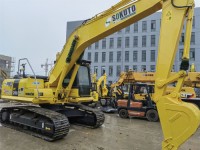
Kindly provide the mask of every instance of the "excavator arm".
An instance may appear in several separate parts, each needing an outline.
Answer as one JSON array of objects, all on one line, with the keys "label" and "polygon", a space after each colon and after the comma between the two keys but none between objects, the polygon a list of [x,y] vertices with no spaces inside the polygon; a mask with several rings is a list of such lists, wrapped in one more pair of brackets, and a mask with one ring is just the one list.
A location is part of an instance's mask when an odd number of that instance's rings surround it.
[{"label": "excavator arm", "polygon": [[7,73],[3,70],[0,68],[0,77],[1,75],[3,79],[7,79],[8,77]]},{"label": "excavator arm", "polygon": [[[146,83],[150,83],[154,84],[156,79],[155,74],[155,72],[135,72],[131,70],[127,71],[129,72],[122,72],[119,78],[115,83],[111,84],[111,88],[122,85],[122,84],[139,82]],[[184,80],[184,84],[183,82],[184,87],[200,88],[200,72],[194,72],[192,71],[187,73],[187,77]],[[176,72],[171,72],[169,77],[176,76],[174,75],[179,76]]]},{"label": "excavator arm", "polygon": [[[152,14],[161,9],[162,9],[162,17],[157,65],[156,67],[155,98],[154,100],[156,103],[160,118],[162,128],[164,135],[164,139],[162,147],[163,150],[175,150],[193,134],[199,126],[200,118],[200,114],[198,108],[193,105],[181,101],[180,96],[180,91],[187,73],[186,71],[189,65],[189,59],[190,41],[192,24],[192,20],[194,8],[194,0],[135,0],[137,1],[129,0],[121,0],[120,2],[109,9],[108,10],[97,15],[85,22],[72,33],[68,39],[49,77],[48,87],[56,87],[55,98],[63,91],[62,83],[65,77],[72,69],[76,64],[77,68],[72,75],[76,75],[78,68],[79,61],[85,49],[93,43],[107,36]],[[185,19],[187,24],[186,31],[184,52],[181,65],[180,70],[177,74],[170,76],[170,71],[171,71],[175,56],[177,51],[178,43],[182,30]],[[169,95],[165,94],[167,85],[173,82],[177,82],[174,92]],[[74,78],[69,82],[73,83]],[[70,90],[70,85],[66,89]]]},{"label": "excavator arm", "polygon": [[112,89],[123,84],[124,80],[125,80],[129,77],[128,76],[126,72],[122,72],[120,75],[120,76],[117,82],[111,84],[111,87]]},{"label": "excavator arm", "polygon": [[[98,93],[101,93],[101,97],[107,96],[108,94],[108,90],[106,84],[107,80],[107,76],[105,72],[97,81],[97,90]],[[100,91],[101,89],[101,92],[99,92],[98,91]]]},{"label": "excavator arm", "polygon": [[100,97],[101,98],[108,96],[108,89],[106,85],[107,80],[107,76],[105,72],[98,80],[96,77],[97,76],[96,73],[92,75],[92,82],[94,90],[92,93],[93,96],[96,101],[98,101]]},{"label": "excavator arm", "polygon": [[91,78],[92,78],[91,82],[94,83],[96,83],[97,79],[97,76],[95,72],[94,74],[92,74]]},{"label": "excavator arm", "polygon": [[[169,150],[175,150],[193,134],[197,129],[199,125],[200,121],[200,116],[199,109],[192,104],[186,103],[181,101],[180,96],[180,92],[187,74],[186,70],[188,70],[189,64],[189,56],[191,32],[192,26],[192,22],[194,7],[194,1],[186,0],[187,1],[173,0],[163,1],[162,18],[160,36],[158,55],[156,70],[155,95],[154,102],[155,100],[159,115],[161,124],[164,136],[164,140],[162,145],[163,149]],[[186,31],[185,38],[184,53],[180,67],[180,71],[172,76],[170,74],[174,61],[178,46],[178,43],[184,22],[186,17]],[[177,82],[175,90],[170,95],[165,95],[167,85],[175,81]]]}]

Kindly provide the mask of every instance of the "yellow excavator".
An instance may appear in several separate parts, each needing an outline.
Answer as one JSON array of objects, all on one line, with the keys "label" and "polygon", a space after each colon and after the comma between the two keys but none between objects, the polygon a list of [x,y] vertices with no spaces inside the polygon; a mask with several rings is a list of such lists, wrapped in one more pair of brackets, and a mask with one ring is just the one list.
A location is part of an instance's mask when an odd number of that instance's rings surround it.
[{"label": "yellow excavator", "polygon": [[[189,138],[198,128],[200,121],[200,114],[199,110],[195,105],[181,101],[180,92],[185,79],[187,76],[187,71],[189,67],[189,56],[192,24],[194,9],[194,0],[139,0],[135,1],[131,0],[121,0],[116,5],[86,21],[73,32],[69,37],[53,69],[47,78],[37,77],[35,74],[33,77],[21,76],[15,79],[8,79],[4,80],[2,94],[2,99],[6,99],[12,101],[18,101],[18,103],[12,103],[8,106],[7,104],[1,105],[0,110],[0,120],[2,124],[14,128],[27,129],[26,131],[32,134],[48,140],[53,140],[62,138],[68,133],[69,125],[67,117],[73,122],[94,127],[99,127],[103,123],[104,117],[99,111],[87,107],[79,103],[84,102],[94,101],[90,94],[90,78],[87,67],[87,62],[81,61],[85,49],[93,43],[146,17],[162,9],[161,25],[160,32],[158,54],[156,69],[155,88],[155,98],[153,99],[156,104],[164,137],[162,145],[162,150],[175,150]],[[186,27],[184,49],[180,71],[171,76],[170,74],[174,61],[181,33],[185,21]],[[170,95],[165,95],[167,85],[173,82],[177,82],[175,89]],[[24,102],[28,103],[39,104],[38,106],[25,104]],[[24,103],[20,105],[16,105],[20,102]]]},{"label": "yellow excavator", "polygon": [[110,87],[106,84],[107,80],[107,76],[105,72],[99,79],[96,78],[96,74],[93,74],[92,77],[92,84],[93,88],[92,95],[96,101],[97,100],[99,102],[101,110],[104,112],[110,113],[111,112],[116,112],[116,102],[113,96],[112,96]]},{"label": "yellow excavator", "polygon": [[107,98],[108,94],[108,89],[106,84],[107,80],[107,76],[105,72],[98,80],[96,76],[98,75],[94,74],[92,76],[92,86],[93,88],[92,95],[96,101],[100,101],[98,100]]},{"label": "yellow excavator", "polygon": [[[119,92],[121,86],[126,86],[131,83],[141,83],[154,84],[155,82],[155,72],[135,72],[131,70],[129,70],[129,71],[121,73],[119,78],[118,81],[117,81],[111,85],[112,89],[115,89],[114,92],[115,93],[121,98],[126,97],[128,97],[128,94],[124,95],[125,96],[119,95],[125,92]],[[198,72],[189,72],[187,77],[184,82],[184,85],[181,90],[181,98],[196,98],[196,94],[194,88],[198,88],[198,87],[200,83],[200,73]],[[166,94],[170,94],[174,89],[174,83],[167,87]],[[137,99],[144,99],[144,96],[142,96],[143,98],[136,94],[135,97]],[[175,72],[171,72],[171,75],[175,74]],[[193,66],[192,68],[194,68]]]}]

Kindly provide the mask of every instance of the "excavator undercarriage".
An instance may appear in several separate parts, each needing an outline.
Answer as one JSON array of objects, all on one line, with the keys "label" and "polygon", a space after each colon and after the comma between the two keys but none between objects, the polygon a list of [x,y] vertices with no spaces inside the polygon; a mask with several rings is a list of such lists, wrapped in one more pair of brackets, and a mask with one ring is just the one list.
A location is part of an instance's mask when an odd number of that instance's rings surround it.
[{"label": "excavator undercarriage", "polygon": [[48,141],[52,141],[60,139],[66,136],[69,131],[70,123],[79,125],[91,128],[97,128],[101,126],[104,122],[104,114],[100,111],[89,107],[82,104],[60,105],[40,105],[40,107],[36,105],[32,105],[22,104],[14,102],[10,103],[5,101],[0,104],[0,121],[2,125],[11,128],[21,131]]}]

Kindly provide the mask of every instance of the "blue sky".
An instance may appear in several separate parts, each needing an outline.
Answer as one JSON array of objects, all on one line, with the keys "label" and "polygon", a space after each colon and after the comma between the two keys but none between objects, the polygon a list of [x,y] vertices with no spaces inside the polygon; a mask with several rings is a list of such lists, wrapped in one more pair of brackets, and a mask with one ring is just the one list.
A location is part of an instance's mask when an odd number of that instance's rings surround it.
[{"label": "blue sky", "polygon": [[[61,51],[66,39],[66,22],[69,21],[82,20],[90,18],[99,13],[109,8],[121,0],[72,0],[74,1],[68,0],[0,0],[0,54],[12,56],[16,59],[16,65],[19,58],[28,58],[37,74],[41,74],[44,75],[44,69],[40,66],[45,62],[47,58],[53,62],[55,58],[57,52]],[[195,0],[197,7],[200,7],[200,0]],[[14,71],[17,72],[17,66]]]}]

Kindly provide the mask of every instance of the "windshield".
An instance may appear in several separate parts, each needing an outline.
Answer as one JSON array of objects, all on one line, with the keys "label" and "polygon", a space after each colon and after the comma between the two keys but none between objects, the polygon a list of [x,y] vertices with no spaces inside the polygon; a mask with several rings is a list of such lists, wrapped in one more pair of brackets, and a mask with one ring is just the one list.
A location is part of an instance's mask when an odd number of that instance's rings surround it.
[{"label": "windshield", "polygon": [[90,85],[89,76],[88,68],[84,66],[80,66],[79,70],[78,71],[78,78],[80,87],[82,85],[88,85],[86,86]]}]

